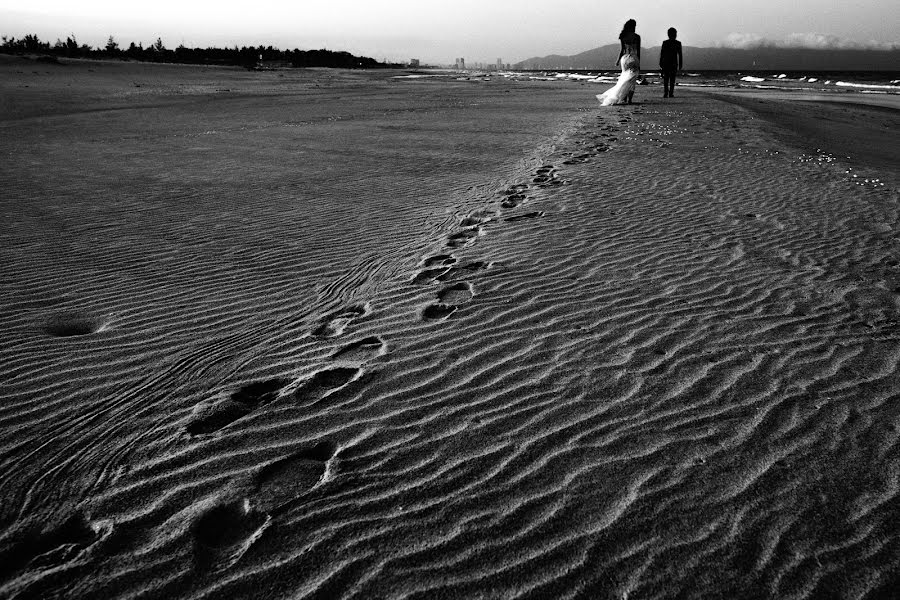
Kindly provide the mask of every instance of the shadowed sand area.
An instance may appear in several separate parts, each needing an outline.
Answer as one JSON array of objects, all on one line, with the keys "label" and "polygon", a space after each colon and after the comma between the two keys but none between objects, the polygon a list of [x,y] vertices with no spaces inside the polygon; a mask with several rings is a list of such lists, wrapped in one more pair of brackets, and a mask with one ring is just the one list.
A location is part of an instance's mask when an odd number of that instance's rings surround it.
[{"label": "shadowed sand area", "polygon": [[0,300],[0,596],[14,598],[379,598],[889,598],[900,582],[900,295],[900,170],[892,159],[897,109],[757,94],[688,90],[669,102],[639,88],[635,106],[599,109],[591,85],[567,82],[393,78],[394,72],[278,71],[82,62],[59,65],[3,57],[0,66],[1,295]]}]

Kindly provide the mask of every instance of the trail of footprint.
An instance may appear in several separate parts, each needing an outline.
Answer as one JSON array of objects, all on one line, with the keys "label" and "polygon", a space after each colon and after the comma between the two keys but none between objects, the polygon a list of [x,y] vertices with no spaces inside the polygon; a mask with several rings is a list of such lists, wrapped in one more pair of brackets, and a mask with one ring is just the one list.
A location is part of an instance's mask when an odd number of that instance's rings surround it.
[{"label": "trail of footprint", "polygon": [[543,217],[546,214],[542,211],[534,211],[511,217],[504,219],[508,222],[513,222],[530,219]]},{"label": "trail of footprint", "polygon": [[358,304],[346,308],[331,314],[325,317],[317,328],[312,332],[314,336],[321,337],[335,337],[341,334],[349,324],[358,318],[367,315],[369,311],[369,307],[364,304]]},{"label": "trail of footprint", "polygon": [[351,343],[336,352],[331,358],[335,360],[356,361],[362,361],[370,359],[383,354],[386,349],[386,344],[379,336],[371,336]]},{"label": "trail of footprint", "polygon": [[310,402],[316,402],[323,399],[336,390],[344,386],[358,377],[362,371],[358,368],[348,367],[337,367],[317,372],[305,382],[295,391],[294,396],[296,401],[305,403]]},{"label": "trail of footprint", "polygon": [[186,427],[187,434],[194,436],[212,433],[251,413],[255,409],[271,402],[277,398],[283,388],[290,383],[287,379],[276,378],[269,380],[254,382],[244,386],[236,391],[226,400],[218,403],[201,412]]}]

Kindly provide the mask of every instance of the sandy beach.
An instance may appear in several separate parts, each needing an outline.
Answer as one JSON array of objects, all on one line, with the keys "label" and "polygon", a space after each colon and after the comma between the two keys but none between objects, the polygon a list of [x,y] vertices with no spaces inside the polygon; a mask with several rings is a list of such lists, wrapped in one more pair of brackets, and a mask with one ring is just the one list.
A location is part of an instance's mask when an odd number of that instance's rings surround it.
[{"label": "sandy beach", "polygon": [[230,68],[79,61],[60,64],[0,56],[0,283],[0,598],[890,598],[900,584],[900,212],[900,115],[895,96],[802,96],[762,91],[678,88],[675,99],[663,100],[660,86],[639,87],[633,106],[599,108],[593,83],[408,76],[400,71],[291,70],[256,72]]}]

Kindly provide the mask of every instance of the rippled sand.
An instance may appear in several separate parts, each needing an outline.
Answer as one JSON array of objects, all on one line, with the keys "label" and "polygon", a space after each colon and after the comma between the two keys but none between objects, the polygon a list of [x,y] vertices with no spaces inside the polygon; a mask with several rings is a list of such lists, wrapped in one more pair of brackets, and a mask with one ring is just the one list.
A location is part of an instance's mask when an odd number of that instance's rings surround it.
[{"label": "rippled sand", "polygon": [[[868,165],[814,131],[779,129],[753,102],[710,91],[684,91],[665,103],[651,87],[638,89],[636,106],[599,109],[596,86],[576,83],[391,79],[390,74],[328,71],[251,72],[156,65],[49,64],[3,59],[0,91],[7,111],[0,117],[2,282],[0,344],[0,595],[5,597],[278,598],[576,597],[581,598],[889,598],[900,580],[900,376],[900,248],[897,237],[900,173],[889,164]],[[848,120],[880,141],[898,117],[849,106]],[[847,106],[828,103],[817,114],[836,116]]]}]

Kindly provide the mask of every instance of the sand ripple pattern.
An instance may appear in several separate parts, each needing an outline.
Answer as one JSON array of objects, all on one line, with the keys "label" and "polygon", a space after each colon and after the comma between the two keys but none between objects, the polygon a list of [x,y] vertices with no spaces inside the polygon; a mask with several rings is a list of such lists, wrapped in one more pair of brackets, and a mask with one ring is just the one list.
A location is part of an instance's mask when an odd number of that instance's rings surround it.
[{"label": "sand ripple pattern", "polygon": [[[5,328],[19,334],[3,353],[3,482],[26,475],[4,491],[0,561],[5,595],[190,598],[271,597],[769,598],[889,598],[900,570],[900,397],[900,248],[896,245],[898,182],[879,172],[879,189],[854,185],[840,165],[800,159],[808,149],[779,146],[742,110],[695,93],[690,109],[650,104],[560,119],[557,135],[496,176],[478,175],[443,213],[423,211],[403,220],[400,238],[381,251],[382,230],[360,240],[355,252],[334,245],[335,228],[307,239],[259,236],[244,244],[237,214],[214,236],[199,236],[187,219],[161,226],[155,260],[128,260],[128,211],[97,216],[95,236],[116,236],[124,251],[87,258],[88,244],[66,253],[67,231],[56,240],[15,238],[3,257],[33,267],[2,276],[16,299],[3,305]],[[318,208],[261,204],[240,219],[299,219]],[[356,218],[347,206],[332,217],[343,224]],[[53,254],[55,263],[26,260],[37,251]],[[333,258],[346,267],[336,276],[327,267]],[[116,272],[87,266],[114,260]],[[458,99],[477,97],[460,83]]]}]

